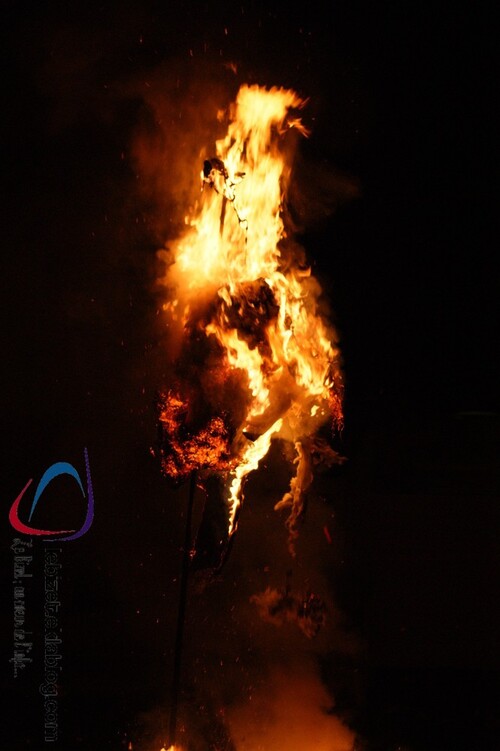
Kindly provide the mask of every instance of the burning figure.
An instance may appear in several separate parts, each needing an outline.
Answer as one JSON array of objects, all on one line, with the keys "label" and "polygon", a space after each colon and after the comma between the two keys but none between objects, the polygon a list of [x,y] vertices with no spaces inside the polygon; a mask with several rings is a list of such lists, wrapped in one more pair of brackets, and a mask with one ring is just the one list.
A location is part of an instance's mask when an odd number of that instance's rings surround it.
[{"label": "burning figure", "polygon": [[222,511],[212,535],[221,561],[237,527],[245,480],[267,453],[273,439],[281,439],[294,448],[294,471],[289,490],[275,507],[288,509],[289,548],[292,556],[306,492],[312,481],[314,466],[322,462],[329,464],[343,461],[317,433],[329,420],[335,430],[342,426],[342,379],[335,330],[319,311],[320,288],[305,260],[304,250],[294,242],[285,225],[286,194],[292,167],[290,156],[299,134],[308,136],[300,118],[292,115],[306,103],[290,90],[243,85],[231,110],[227,135],[216,143],[216,156],[205,160],[201,174],[202,198],[186,220],[187,230],[163,256],[167,264],[165,280],[170,300],[164,307],[182,342],[176,365],[176,381],[159,401],[160,457],[165,475],[180,483],[195,472],[208,493],[208,505],[222,498]]}]

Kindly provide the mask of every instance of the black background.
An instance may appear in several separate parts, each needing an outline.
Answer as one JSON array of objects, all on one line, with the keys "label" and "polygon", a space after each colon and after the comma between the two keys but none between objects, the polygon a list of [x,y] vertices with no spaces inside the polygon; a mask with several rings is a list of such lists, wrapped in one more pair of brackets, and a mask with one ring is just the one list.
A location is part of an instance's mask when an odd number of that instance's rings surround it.
[{"label": "black background", "polygon": [[[30,476],[37,479],[54,460],[68,460],[83,470],[83,446],[89,446],[97,516],[89,534],[64,551],[64,680],[61,748],[121,748],[125,738],[141,735],[137,716],[154,708],[166,696],[182,521],[174,506],[184,498],[167,488],[149,451],[155,440],[154,396],[166,371],[153,284],[158,241],[130,146],[145,110],[140,86],[159,69],[176,71],[181,85],[236,60],[237,80],[292,87],[310,99],[312,133],[303,156],[359,190],[356,198],[332,201],[336,210],[304,232],[301,239],[331,300],[340,333],[346,379],[346,424],[341,447],[350,460],[330,483],[341,549],[330,578],[347,626],[365,646],[324,675],[345,715],[368,750],[493,749],[498,742],[499,605],[498,414],[496,228],[495,38],[485,3],[463,10],[449,4],[333,3],[325,9],[252,3],[242,5],[103,3],[97,8],[53,2],[32,8],[6,3],[3,7],[3,66],[2,379],[4,451],[2,561],[6,575],[2,595],[3,748],[43,747],[34,676],[12,680],[8,660],[12,650],[9,505]],[[32,617],[37,628],[34,590]]]}]

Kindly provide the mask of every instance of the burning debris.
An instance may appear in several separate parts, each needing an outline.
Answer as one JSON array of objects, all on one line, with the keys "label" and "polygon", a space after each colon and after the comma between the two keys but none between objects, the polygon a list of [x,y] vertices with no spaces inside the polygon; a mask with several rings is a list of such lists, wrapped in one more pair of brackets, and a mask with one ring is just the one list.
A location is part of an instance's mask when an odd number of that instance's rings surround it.
[{"label": "burning debris", "polygon": [[177,391],[171,390],[160,401],[160,412],[159,417],[162,439],[161,453],[163,470],[170,477],[182,482],[194,471],[208,468],[213,471],[225,471],[235,465],[235,459],[231,457],[229,431],[222,417],[218,416],[212,417],[197,429],[190,424],[189,415],[189,406]]},{"label": "burning debris", "polygon": [[283,208],[291,172],[290,156],[298,134],[308,135],[298,116],[291,115],[306,103],[290,90],[242,85],[230,114],[227,136],[216,143],[216,156],[203,162],[201,199],[186,219],[187,230],[163,256],[168,265],[164,282],[173,294],[164,307],[183,342],[176,366],[176,384],[159,399],[160,457],[164,473],[178,484],[195,472],[208,494],[219,492],[226,509],[227,525],[224,548],[236,530],[245,479],[266,455],[274,438],[293,446],[295,471],[288,491],[274,508],[288,510],[289,549],[292,555],[307,492],[318,466],[343,461],[317,433],[329,421],[334,431],[342,427],[342,378],[335,332],[320,310],[321,289],[285,226]]},{"label": "burning debris", "polygon": [[256,605],[260,616],[265,621],[280,626],[287,622],[294,622],[308,638],[316,637],[326,620],[326,606],[319,596],[310,591],[301,596],[294,594],[291,589],[289,580],[284,588],[281,592],[268,586],[265,591],[251,597],[251,601]]}]

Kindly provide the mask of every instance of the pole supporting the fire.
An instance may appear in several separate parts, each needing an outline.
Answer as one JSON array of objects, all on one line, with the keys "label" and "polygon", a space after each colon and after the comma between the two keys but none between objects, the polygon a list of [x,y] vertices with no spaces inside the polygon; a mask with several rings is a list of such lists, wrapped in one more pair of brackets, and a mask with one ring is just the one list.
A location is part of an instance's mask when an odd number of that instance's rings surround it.
[{"label": "pole supporting the fire", "polygon": [[175,640],[173,674],[169,729],[169,745],[174,747],[176,742],[177,726],[177,718],[180,689],[181,664],[187,596],[189,567],[191,551],[191,533],[194,499],[196,487],[196,471],[193,471],[190,476],[184,540],[182,558],[180,581],[180,591]]}]

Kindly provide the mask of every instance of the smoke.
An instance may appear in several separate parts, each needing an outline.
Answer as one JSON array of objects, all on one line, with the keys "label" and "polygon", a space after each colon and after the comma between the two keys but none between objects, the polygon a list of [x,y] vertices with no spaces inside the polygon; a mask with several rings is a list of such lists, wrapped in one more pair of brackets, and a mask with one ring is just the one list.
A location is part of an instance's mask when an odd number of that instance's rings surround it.
[{"label": "smoke", "polygon": [[[344,701],[337,706],[335,692],[331,690],[337,683],[332,664],[350,664],[359,653],[361,646],[335,602],[334,572],[340,565],[342,533],[336,524],[331,499],[321,496],[321,484],[314,484],[297,543],[297,556],[293,560],[288,553],[287,531],[279,514],[273,510],[274,501],[289,484],[289,469],[280,443],[275,441],[262,467],[249,476],[238,530],[230,556],[218,574],[208,570],[190,572],[182,666],[182,683],[177,742],[184,751],[331,751],[351,751],[355,746],[355,733],[351,728]],[[138,751],[159,751],[166,738],[170,696],[164,704],[140,718]],[[300,608],[308,594],[313,594],[321,607],[321,618],[316,629],[305,628]],[[192,538],[198,530],[204,499],[199,491],[196,497]],[[286,597],[286,605],[269,617],[269,599],[264,595]],[[184,499],[181,492],[179,499],[178,514],[182,513]],[[164,638],[173,644],[173,633]]]},{"label": "smoke", "polygon": [[[349,751],[354,745],[354,734],[330,690],[323,681],[321,666],[335,654],[337,661],[348,660],[357,654],[360,646],[346,627],[343,615],[335,604],[331,572],[338,564],[338,551],[323,533],[328,524],[335,543],[340,532],[335,526],[330,503],[315,488],[297,545],[297,558],[293,561],[288,554],[286,530],[278,514],[273,511],[273,501],[289,480],[280,445],[276,442],[261,471],[250,476],[239,528],[230,557],[220,573],[191,572],[182,666],[182,692],[179,713],[178,741],[181,747],[193,751],[272,751],[292,750]],[[265,591],[288,592],[289,602],[301,603],[306,593],[313,593],[322,602],[322,618],[317,631],[303,630],[300,617],[263,618],[254,596]],[[144,735],[158,731],[168,715],[168,697],[165,706],[143,719]],[[199,521],[203,497],[197,495],[194,529]],[[139,748],[145,751],[159,751],[153,746],[140,743]]]},{"label": "smoke", "polygon": [[200,192],[200,171],[204,161],[211,156],[210,149],[225,130],[221,122],[221,113],[234,96],[238,86],[234,73],[225,66],[206,62],[201,69],[180,59],[168,63],[129,85],[130,95],[142,97],[143,106],[132,145],[132,157],[137,167],[138,193],[143,200],[157,241],[161,245],[178,236],[184,227],[184,218],[189,207],[193,206]]},{"label": "smoke", "polygon": [[272,666],[264,683],[248,703],[230,710],[228,719],[237,751],[282,751],[285,746],[288,751],[303,751],[308,748],[317,751],[351,751],[353,747],[353,735],[333,713],[332,700],[319,678],[314,663],[303,660],[295,664],[288,661],[286,666]]}]

